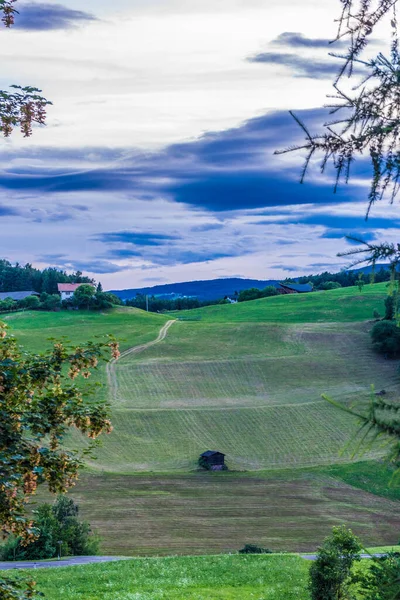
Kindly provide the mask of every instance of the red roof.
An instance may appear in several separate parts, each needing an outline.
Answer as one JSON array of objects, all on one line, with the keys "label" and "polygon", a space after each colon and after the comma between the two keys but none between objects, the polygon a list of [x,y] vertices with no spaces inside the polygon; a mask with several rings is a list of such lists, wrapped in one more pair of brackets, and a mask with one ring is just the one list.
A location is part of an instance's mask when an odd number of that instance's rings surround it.
[{"label": "red roof", "polygon": [[59,283],[58,286],[58,291],[61,292],[73,292],[81,285],[83,284],[79,283],[77,284],[65,283]]}]

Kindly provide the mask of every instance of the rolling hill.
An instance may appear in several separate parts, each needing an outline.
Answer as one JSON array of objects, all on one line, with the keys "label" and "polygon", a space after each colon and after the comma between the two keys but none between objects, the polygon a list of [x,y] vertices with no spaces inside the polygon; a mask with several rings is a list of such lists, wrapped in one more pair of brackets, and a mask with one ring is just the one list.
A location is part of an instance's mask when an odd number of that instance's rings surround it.
[{"label": "rolling hill", "polygon": [[[379,498],[379,508],[372,494],[357,490],[323,471],[333,464],[346,466],[355,460],[350,450],[341,452],[356,430],[356,422],[321,399],[322,392],[344,402],[368,399],[370,385],[390,391],[398,389],[397,361],[386,361],[372,352],[369,336],[373,309],[383,312],[383,302],[387,291],[384,283],[365,287],[361,295],[356,288],[264,299],[236,305],[213,306],[174,315],[157,315],[123,307],[105,314],[83,313],[16,313],[6,318],[25,347],[39,350],[48,338],[67,334],[72,341],[94,338],[97,334],[112,333],[122,340],[123,357],[111,367],[113,385],[102,392],[112,404],[114,431],[104,440],[74,496],[82,503],[84,513],[105,538],[106,552],[150,554],[155,553],[198,553],[231,550],[244,541],[258,541],[279,549],[308,549],[314,547],[340,514],[342,522],[351,522],[368,543],[394,543],[394,533],[400,526],[398,504],[392,500]],[[223,451],[231,471],[221,476],[195,473],[198,455],[208,448]],[[168,321],[178,317],[163,340],[151,345]],[[381,456],[382,450],[378,446],[369,451],[369,459]],[[106,382],[105,369],[99,373],[99,381]],[[74,447],[82,442],[74,435]],[[256,511],[252,521],[248,512]]]}]

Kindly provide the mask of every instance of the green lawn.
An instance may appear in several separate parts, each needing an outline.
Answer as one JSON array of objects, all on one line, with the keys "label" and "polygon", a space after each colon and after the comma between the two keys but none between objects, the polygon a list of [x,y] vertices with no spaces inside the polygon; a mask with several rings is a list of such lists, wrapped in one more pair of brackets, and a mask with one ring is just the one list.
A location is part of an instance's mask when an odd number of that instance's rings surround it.
[{"label": "green lawn", "polygon": [[307,583],[308,563],[299,557],[291,556],[223,556],[166,558],[162,559],[139,559],[106,564],[43,570],[36,570],[32,574],[48,600],[284,600],[308,600]]}]

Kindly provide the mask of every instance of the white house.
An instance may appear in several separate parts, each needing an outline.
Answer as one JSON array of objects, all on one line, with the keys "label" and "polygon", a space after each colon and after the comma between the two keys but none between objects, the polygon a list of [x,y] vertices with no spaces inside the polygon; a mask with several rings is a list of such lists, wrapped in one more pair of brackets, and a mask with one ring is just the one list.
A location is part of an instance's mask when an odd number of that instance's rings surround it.
[{"label": "white house", "polygon": [[58,290],[61,295],[61,300],[67,300],[72,298],[74,293],[78,287],[79,287],[83,284],[81,283],[74,284],[70,283],[59,283],[58,286]]}]

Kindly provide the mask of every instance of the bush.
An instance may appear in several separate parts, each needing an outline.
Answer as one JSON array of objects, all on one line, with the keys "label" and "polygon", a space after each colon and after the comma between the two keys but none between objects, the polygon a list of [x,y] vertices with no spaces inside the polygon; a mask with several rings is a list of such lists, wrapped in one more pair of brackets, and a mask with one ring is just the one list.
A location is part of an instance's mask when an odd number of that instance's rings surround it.
[{"label": "bush", "polygon": [[262,291],[262,297],[269,297],[279,295],[279,293],[276,287],[274,286],[266,286]]},{"label": "bush", "polygon": [[32,295],[25,298],[18,303],[20,307],[29,310],[34,310],[38,309],[40,305],[40,301],[38,297],[33,295]]},{"label": "bush", "polygon": [[395,315],[397,300],[396,294],[395,294],[388,296],[385,300],[385,320],[393,320],[395,317]]},{"label": "bush", "polygon": [[309,584],[309,589],[312,600],[335,600],[348,598],[346,592],[351,580],[350,575],[352,566],[354,562],[360,560],[360,554],[362,546],[357,537],[350,531],[343,526],[333,528],[331,536],[325,539],[323,546],[319,548],[317,556],[310,569]]},{"label": "bush", "polygon": [[374,308],[373,314],[373,318],[377,320],[380,320],[380,313],[375,309]]},{"label": "bush", "polygon": [[56,311],[60,310],[61,306],[61,297],[57,294],[52,294],[42,293],[40,297],[40,308],[46,311]]},{"label": "bush", "polygon": [[384,355],[389,358],[395,358],[400,355],[400,330],[394,321],[384,320],[375,324],[371,331],[371,336],[374,349],[379,353]]},{"label": "bush", "polygon": [[238,296],[238,302],[243,302],[261,298],[262,296],[262,292],[260,289],[256,288],[249,288],[251,289],[243,290],[241,291]]},{"label": "bush", "polygon": [[265,548],[259,547],[256,545],[251,544],[247,544],[238,552],[241,554],[273,554],[273,551],[269,549]]},{"label": "bush", "polygon": [[333,281],[327,281],[318,286],[318,289],[324,291],[338,289],[342,287],[342,286],[339,282]]}]

